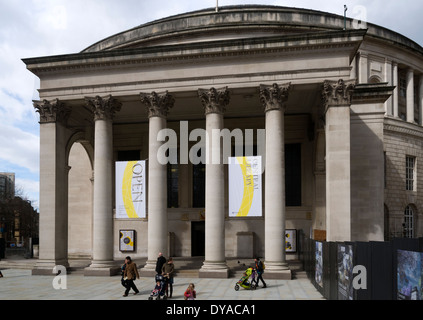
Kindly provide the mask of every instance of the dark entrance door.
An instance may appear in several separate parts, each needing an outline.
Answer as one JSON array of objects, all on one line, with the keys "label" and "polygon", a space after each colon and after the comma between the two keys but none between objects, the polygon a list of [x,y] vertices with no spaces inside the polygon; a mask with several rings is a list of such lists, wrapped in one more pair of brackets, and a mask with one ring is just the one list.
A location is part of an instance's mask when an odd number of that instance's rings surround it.
[{"label": "dark entrance door", "polygon": [[205,254],[205,222],[203,221],[192,221],[191,224],[191,256],[204,256]]}]

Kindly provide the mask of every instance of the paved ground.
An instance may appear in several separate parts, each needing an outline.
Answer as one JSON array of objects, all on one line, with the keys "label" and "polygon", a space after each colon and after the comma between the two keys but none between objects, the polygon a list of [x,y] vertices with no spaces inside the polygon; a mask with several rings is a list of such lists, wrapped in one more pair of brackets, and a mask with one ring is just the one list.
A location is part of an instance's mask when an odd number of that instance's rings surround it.
[{"label": "paved ground", "polygon": [[[68,274],[65,281],[59,283],[57,278],[56,284],[66,285],[66,289],[55,289],[53,285],[54,276],[32,276],[30,270],[9,270],[2,270],[4,277],[0,279],[0,300],[115,300],[119,299],[130,300],[147,300],[154,286],[154,279],[148,278],[141,278],[135,282],[140,292],[138,295],[133,295],[132,290],[128,297],[122,297],[124,289],[121,285],[119,276],[111,277],[87,277],[77,274]],[[195,283],[197,294],[197,300],[316,300],[323,299],[321,295],[313,286],[308,279],[282,280],[267,280],[267,288],[260,287],[253,291],[241,289],[235,292],[234,287],[237,279],[207,279],[174,277],[174,291],[172,300],[183,300],[183,294],[187,286],[191,282]]]},{"label": "paved ground", "polygon": [[[59,283],[59,279],[53,276],[31,276],[31,270],[23,268],[12,268],[6,269],[0,265],[4,277],[0,279],[0,300],[147,300],[155,285],[154,278],[141,278],[135,282],[140,292],[138,295],[133,295],[132,290],[128,297],[123,297],[124,289],[120,282],[120,276],[108,277],[87,277],[78,272],[67,274],[65,280]],[[255,291],[241,288],[238,292],[233,289],[239,277],[226,279],[202,279],[188,275],[181,275],[174,278],[174,288],[172,300],[183,300],[183,294],[190,282],[194,283],[197,291],[197,300],[319,300],[323,299],[322,295],[318,292],[306,277],[292,280],[266,280],[264,273],[264,278],[267,283],[267,288],[258,287]],[[55,289],[54,284],[59,285],[66,286],[66,289]]]}]

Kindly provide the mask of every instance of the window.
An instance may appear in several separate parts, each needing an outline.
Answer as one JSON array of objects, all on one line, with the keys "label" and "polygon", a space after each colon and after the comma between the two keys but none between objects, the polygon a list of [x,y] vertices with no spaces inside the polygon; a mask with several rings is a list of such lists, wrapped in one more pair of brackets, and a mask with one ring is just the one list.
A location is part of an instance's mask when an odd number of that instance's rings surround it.
[{"label": "window", "polygon": [[140,160],[140,150],[126,150],[124,151],[118,151],[117,157],[117,161],[136,161]]},{"label": "window", "polygon": [[387,188],[387,156],[385,151],[384,154],[384,188]]},{"label": "window", "polygon": [[414,213],[413,208],[409,205],[405,208],[404,216],[403,231],[404,237],[409,238],[413,238],[414,220]]},{"label": "window", "polygon": [[285,186],[286,206],[301,206],[301,155],[301,144],[285,144]]},{"label": "window", "polygon": [[167,204],[168,208],[178,208],[178,178],[179,174],[178,165],[176,164],[168,164],[167,167]]},{"label": "window", "polygon": [[399,83],[400,84],[399,89],[400,97],[406,98],[407,88],[407,82],[405,78],[400,78]]},{"label": "window", "polygon": [[200,164],[194,165],[193,166],[193,208],[204,208],[205,206],[205,164],[201,163]]},{"label": "window", "polygon": [[414,191],[415,189],[415,166],[416,158],[411,156],[406,156],[406,190],[410,191]]},{"label": "window", "polygon": [[390,236],[389,229],[390,231],[389,216],[389,210],[386,204],[384,204],[384,241],[389,241]]}]

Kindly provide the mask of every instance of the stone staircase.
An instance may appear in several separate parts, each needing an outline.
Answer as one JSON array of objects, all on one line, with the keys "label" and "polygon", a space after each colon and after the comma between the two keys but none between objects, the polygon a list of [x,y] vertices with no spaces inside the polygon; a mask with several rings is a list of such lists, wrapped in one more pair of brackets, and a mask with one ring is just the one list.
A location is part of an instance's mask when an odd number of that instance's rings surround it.
[{"label": "stone staircase", "polygon": [[[199,278],[199,269],[203,266],[204,257],[174,257],[175,271],[175,277],[188,278]],[[250,267],[254,267],[254,259],[247,259],[229,258],[227,260],[227,264],[230,270],[229,274],[229,278],[241,278],[246,269]],[[11,257],[0,261],[0,270],[5,269],[21,269],[32,270],[39,259],[33,259],[15,258]],[[84,259],[70,259],[69,262],[70,266],[68,270],[70,274],[84,275],[84,269],[90,265],[90,260]],[[298,260],[289,260],[287,261],[292,274],[292,279],[299,279],[308,278],[303,268],[303,263]],[[141,268],[145,265],[146,259],[133,259],[139,268]],[[116,265],[120,265],[123,262],[116,261]]]},{"label": "stone staircase", "polygon": [[306,273],[304,269],[303,262],[302,262],[299,260],[289,260],[288,263],[290,269],[292,274],[292,279],[307,279],[307,277]]},{"label": "stone staircase", "polygon": [[173,257],[175,268],[175,277],[194,278],[198,278],[199,276],[199,270],[203,264],[204,258],[205,257],[193,257],[187,258],[179,257],[175,257],[174,259]]}]

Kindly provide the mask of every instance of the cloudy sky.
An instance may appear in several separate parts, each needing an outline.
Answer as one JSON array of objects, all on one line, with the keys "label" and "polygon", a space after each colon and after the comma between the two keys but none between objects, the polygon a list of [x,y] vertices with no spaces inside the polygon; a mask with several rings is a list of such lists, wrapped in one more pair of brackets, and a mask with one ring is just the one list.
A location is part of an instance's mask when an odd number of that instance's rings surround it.
[{"label": "cloudy sky", "polygon": [[[15,172],[17,185],[24,190],[24,194],[38,206],[39,190],[39,116],[32,107],[32,100],[38,99],[38,78],[27,70],[21,59],[79,52],[94,43],[111,35],[157,19],[177,14],[216,6],[216,0],[58,0],[0,0],[0,172]],[[314,9],[343,15],[344,3],[348,6],[348,17],[360,19],[383,26],[403,34],[423,46],[423,24],[421,14],[423,10],[423,0],[406,0],[402,1],[388,0],[329,0],[325,1],[307,0],[219,0],[219,6],[246,4],[275,5]]]}]

